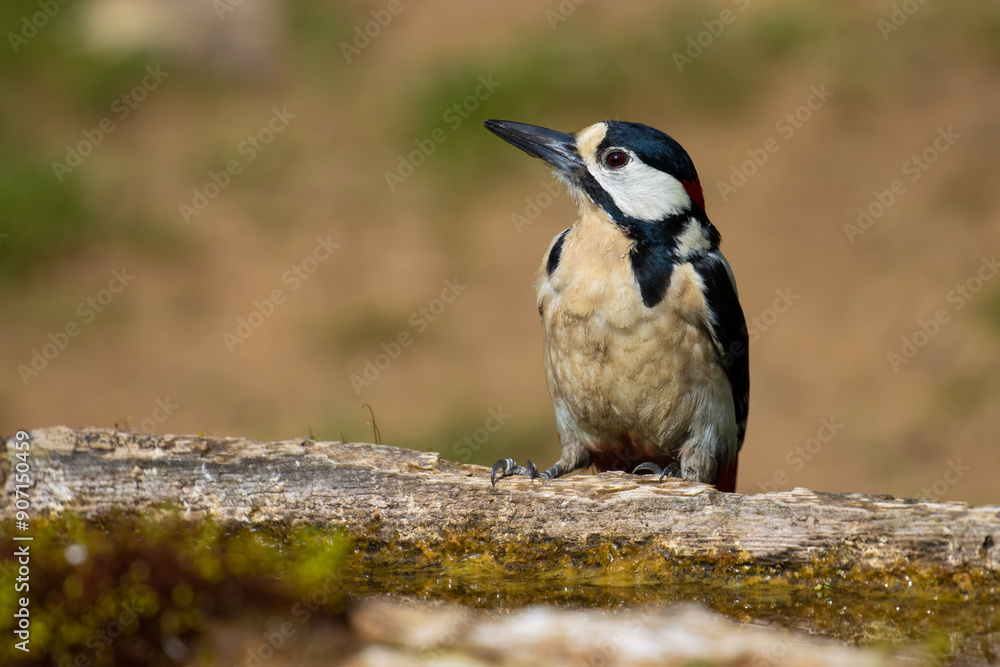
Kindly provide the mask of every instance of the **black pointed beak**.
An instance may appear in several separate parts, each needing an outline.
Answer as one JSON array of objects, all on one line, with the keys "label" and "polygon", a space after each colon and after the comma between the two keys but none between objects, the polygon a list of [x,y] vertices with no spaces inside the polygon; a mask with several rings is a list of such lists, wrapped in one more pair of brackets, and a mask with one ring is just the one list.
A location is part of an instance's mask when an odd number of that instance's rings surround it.
[{"label": "black pointed beak", "polygon": [[498,136],[532,156],[542,159],[567,176],[572,176],[577,169],[585,168],[576,146],[575,136],[533,125],[515,122],[489,119],[484,122],[485,127]]}]

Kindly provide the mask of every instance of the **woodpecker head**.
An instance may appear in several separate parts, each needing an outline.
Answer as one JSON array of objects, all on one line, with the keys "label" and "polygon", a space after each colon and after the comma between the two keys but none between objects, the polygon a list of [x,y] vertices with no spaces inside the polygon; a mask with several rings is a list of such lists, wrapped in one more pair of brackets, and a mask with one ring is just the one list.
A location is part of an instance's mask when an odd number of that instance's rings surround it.
[{"label": "woodpecker head", "polygon": [[633,122],[605,121],[594,124],[572,135],[532,125],[506,121],[486,120],[486,128],[527,153],[549,163],[579,202],[584,197],[603,209],[614,222],[627,229],[639,225],[693,217],[704,218],[704,197],[696,170],[686,151],[670,136],[649,126]]}]

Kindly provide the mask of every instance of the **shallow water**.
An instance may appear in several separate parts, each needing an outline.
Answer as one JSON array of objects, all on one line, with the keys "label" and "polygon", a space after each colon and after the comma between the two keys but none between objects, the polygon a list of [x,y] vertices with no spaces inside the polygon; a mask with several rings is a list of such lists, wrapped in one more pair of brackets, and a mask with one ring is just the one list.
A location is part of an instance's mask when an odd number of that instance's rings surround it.
[{"label": "shallow water", "polygon": [[[713,581],[707,574],[683,581],[649,582],[623,585],[598,572],[582,573],[570,583],[555,577],[520,574],[499,579],[468,574],[455,576],[432,570],[380,572],[366,571],[355,564],[348,566],[343,583],[349,599],[381,594],[457,602],[477,609],[508,610],[539,604],[551,604],[564,608],[655,609],[677,603],[698,603],[741,623],[764,624],[843,640],[851,644],[897,650],[919,645],[919,654],[948,658],[947,664],[991,664],[1000,650],[1000,600],[988,595],[963,594],[941,599],[941,594],[928,594],[915,585],[891,588],[875,584],[867,587],[857,582],[818,582],[803,580],[799,589],[788,587],[787,582],[746,584],[734,578]],[[954,662],[971,645],[982,657]]]}]

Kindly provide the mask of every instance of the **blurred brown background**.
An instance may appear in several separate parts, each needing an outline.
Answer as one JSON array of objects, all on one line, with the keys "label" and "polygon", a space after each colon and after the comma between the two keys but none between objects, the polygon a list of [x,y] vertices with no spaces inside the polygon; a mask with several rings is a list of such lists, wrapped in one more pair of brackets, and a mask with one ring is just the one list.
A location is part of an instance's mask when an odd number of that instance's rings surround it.
[{"label": "blurred brown background", "polygon": [[511,119],[571,131],[606,117],[646,122],[671,134],[689,150],[702,177],[709,215],[722,233],[751,329],[752,411],[741,463],[740,492],[807,487],[996,503],[1000,451],[1000,282],[993,262],[1000,245],[1000,6],[995,2],[627,2],[337,2],[258,0],[8,0],[0,10],[6,53],[0,60],[0,369],[0,432],[58,424],[254,437],[373,440],[366,402],[387,444],[440,450],[446,458],[489,464],[506,455],[550,465],[559,450],[541,365],[541,333],[533,295],[534,272],[547,242],[575,216],[566,194],[552,187],[544,168],[482,129],[484,118]]}]

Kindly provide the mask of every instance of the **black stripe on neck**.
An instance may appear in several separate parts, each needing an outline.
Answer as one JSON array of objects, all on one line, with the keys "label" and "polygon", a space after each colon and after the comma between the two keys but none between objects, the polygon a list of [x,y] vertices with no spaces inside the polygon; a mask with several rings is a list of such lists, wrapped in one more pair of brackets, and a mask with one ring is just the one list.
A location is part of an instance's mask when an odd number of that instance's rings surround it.
[{"label": "black stripe on neck", "polygon": [[565,229],[559,236],[550,250],[546,264],[546,271],[547,275],[551,276],[557,268],[561,258],[561,254],[565,239],[570,229]]},{"label": "black stripe on neck", "polygon": [[682,262],[691,261],[692,257],[679,257],[677,245],[679,237],[691,220],[695,220],[702,228],[709,242],[709,251],[717,249],[720,239],[719,233],[703,215],[695,211],[681,213],[656,222],[650,222],[631,220],[618,224],[634,242],[630,255],[633,271],[639,286],[644,305],[651,308],[656,306],[665,296],[674,267]]},{"label": "black stripe on neck", "polygon": [[[692,261],[692,257],[681,258],[677,252],[678,239],[690,220],[698,221],[709,242],[708,252],[716,250],[721,242],[721,235],[708,219],[704,211],[696,207],[657,221],[638,220],[627,215],[620,210],[608,192],[587,172],[577,173],[579,186],[591,200],[605,211],[626,236],[635,242],[630,254],[633,271],[639,286],[644,305],[650,308],[655,307],[665,296],[674,266],[685,261]],[[552,267],[551,253],[548,267]]]}]

